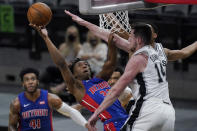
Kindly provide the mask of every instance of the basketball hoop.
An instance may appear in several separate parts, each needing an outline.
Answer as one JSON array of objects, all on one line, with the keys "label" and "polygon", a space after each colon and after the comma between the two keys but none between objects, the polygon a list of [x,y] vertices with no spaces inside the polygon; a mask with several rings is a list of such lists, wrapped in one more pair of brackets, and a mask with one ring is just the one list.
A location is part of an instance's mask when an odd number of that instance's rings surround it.
[{"label": "basketball hoop", "polygon": [[100,26],[101,28],[111,31],[112,33],[116,32],[123,33],[125,31],[129,33],[130,33],[131,29],[129,22],[128,11],[118,11],[116,12],[104,14],[99,14]]}]

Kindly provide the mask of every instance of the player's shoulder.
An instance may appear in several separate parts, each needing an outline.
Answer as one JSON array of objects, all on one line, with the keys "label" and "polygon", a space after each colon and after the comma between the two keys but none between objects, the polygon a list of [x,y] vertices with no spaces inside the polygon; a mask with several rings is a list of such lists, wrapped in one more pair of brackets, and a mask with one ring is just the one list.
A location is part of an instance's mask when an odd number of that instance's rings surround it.
[{"label": "player's shoulder", "polygon": [[20,102],[18,97],[14,98],[16,99],[13,99],[10,105],[14,110],[19,110],[20,108]]},{"label": "player's shoulder", "polygon": [[61,101],[61,98],[55,94],[49,93],[48,94],[48,100],[49,102],[54,101]]},{"label": "player's shoulder", "polygon": [[48,98],[53,99],[58,99],[60,97],[56,95],[57,94],[49,93],[48,91]]},{"label": "player's shoulder", "polygon": [[59,108],[62,103],[62,102],[61,98],[54,94],[50,93],[48,93],[48,101],[49,105],[51,108],[55,108],[58,107]]}]

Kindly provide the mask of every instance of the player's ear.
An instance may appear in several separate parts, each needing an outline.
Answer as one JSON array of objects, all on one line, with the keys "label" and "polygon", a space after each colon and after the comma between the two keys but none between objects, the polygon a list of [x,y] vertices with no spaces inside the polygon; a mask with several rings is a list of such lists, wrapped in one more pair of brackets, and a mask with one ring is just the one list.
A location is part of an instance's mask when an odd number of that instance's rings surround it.
[{"label": "player's ear", "polygon": [[157,37],[157,33],[153,33],[153,38],[156,39]]},{"label": "player's ear", "polygon": [[142,42],[142,38],[138,37],[136,37],[136,41],[138,44]]},{"label": "player's ear", "polygon": [[39,79],[37,84],[38,86],[39,84]]}]

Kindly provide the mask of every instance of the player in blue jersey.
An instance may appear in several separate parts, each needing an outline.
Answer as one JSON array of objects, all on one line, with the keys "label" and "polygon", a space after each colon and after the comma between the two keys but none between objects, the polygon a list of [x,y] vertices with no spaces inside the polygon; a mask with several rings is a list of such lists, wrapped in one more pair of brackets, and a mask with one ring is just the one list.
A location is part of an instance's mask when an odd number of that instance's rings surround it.
[{"label": "player in blue jersey", "polygon": [[[108,91],[111,87],[108,85],[107,81],[110,77],[114,70],[116,63],[117,52],[116,48],[113,43],[113,37],[109,37],[108,46],[108,54],[107,59],[102,68],[101,72],[96,75],[96,77],[92,78],[91,75],[91,70],[89,65],[88,62],[80,59],[75,59],[75,60],[72,64],[69,69],[68,65],[64,58],[61,55],[59,51],[54,45],[50,39],[47,31],[45,28],[36,26],[34,25],[30,25],[32,26],[39,32],[41,36],[44,40],[46,44],[50,54],[54,62],[60,70],[62,74],[65,81],[67,87],[71,94],[73,94],[78,102],[92,112],[94,112],[98,107],[103,100],[106,95]],[[122,106],[121,105],[119,100],[117,100],[114,104],[103,112],[102,112],[100,116],[99,116],[104,124],[104,130],[107,131],[119,131],[128,116],[126,112]]]},{"label": "player in blue jersey", "polygon": [[46,90],[38,89],[39,81],[39,72],[35,69],[31,68],[27,68],[23,70],[22,70],[20,74],[21,79],[23,88],[24,88],[24,92],[20,93],[17,98],[16,97],[10,105],[9,122],[8,130],[10,131],[14,131],[18,130],[23,131],[30,131],[34,130],[39,131],[51,131],[53,130],[52,119],[52,110],[54,109],[64,115],[69,116],[77,123],[85,127],[87,122],[83,117],[76,109],[72,108],[65,103],[57,96],[53,94],[47,92]]}]

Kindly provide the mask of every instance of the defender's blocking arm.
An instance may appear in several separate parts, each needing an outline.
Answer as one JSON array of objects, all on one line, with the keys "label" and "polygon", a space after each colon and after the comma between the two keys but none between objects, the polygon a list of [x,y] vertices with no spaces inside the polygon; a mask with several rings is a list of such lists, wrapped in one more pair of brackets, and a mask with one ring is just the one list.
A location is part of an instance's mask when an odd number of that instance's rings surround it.
[{"label": "defender's blocking arm", "polygon": [[175,61],[179,59],[183,59],[188,57],[192,55],[197,49],[197,41],[192,44],[180,50],[172,50],[165,48],[164,49],[166,55],[168,59],[168,61]]},{"label": "defender's blocking arm", "polygon": [[[72,20],[83,26],[84,26],[90,30],[92,32],[98,37],[102,39],[106,42],[108,42],[109,34],[110,36],[110,31],[100,28],[100,27],[85,20],[76,15],[75,15],[70,12],[65,10],[65,13],[73,18],[72,19]],[[131,49],[128,49],[129,45],[128,41],[127,41],[129,37],[129,33],[126,32],[122,33],[114,32],[118,34],[114,34],[116,40],[115,43],[117,47],[126,51],[127,52]]]}]

